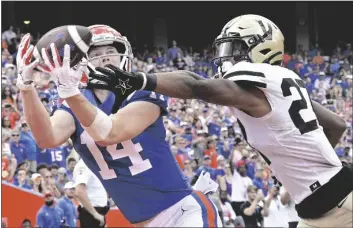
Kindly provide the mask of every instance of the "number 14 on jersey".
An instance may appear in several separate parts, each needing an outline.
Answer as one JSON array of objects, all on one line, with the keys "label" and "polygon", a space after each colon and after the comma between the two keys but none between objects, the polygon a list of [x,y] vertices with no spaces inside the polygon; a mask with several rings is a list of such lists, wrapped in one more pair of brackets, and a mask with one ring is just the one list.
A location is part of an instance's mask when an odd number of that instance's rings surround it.
[{"label": "number 14 on jersey", "polygon": [[[122,159],[120,158],[128,157],[132,164],[129,168],[132,176],[139,174],[152,168],[152,166],[148,158],[144,160],[139,153],[143,151],[143,149],[139,143],[135,144],[130,140],[121,143],[123,149],[116,149],[117,144],[111,145],[106,147],[107,152],[110,154],[113,160]],[[104,180],[112,179],[117,177],[116,173],[114,169],[110,169],[107,163],[104,158],[102,153],[92,138],[88,134],[85,130],[81,135],[81,143],[86,145],[88,149],[91,153],[100,169],[100,174]]]}]

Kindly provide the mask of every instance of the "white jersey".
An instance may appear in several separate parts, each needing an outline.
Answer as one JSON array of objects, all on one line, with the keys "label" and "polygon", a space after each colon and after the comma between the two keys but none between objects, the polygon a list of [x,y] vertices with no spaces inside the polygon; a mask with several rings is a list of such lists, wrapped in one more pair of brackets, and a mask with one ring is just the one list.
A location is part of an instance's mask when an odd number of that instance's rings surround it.
[{"label": "white jersey", "polygon": [[275,176],[286,188],[297,204],[310,195],[321,186],[328,182],[331,178],[341,170],[342,164],[318,123],[316,116],[312,108],[311,102],[303,81],[292,71],[279,66],[274,66],[267,64],[260,64],[241,62],[232,67],[225,75],[224,78],[237,82],[247,82],[256,86],[264,92],[273,111],[260,118],[254,118],[235,108],[231,108],[234,115],[238,118],[239,124],[242,129],[245,138],[250,145],[261,153],[264,158],[269,164]]},{"label": "white jersey", "polygon": [[81,158],[76,165],[74,169],[73,175],[73,179],[76,186],[80,184],[84,184],[86,185],[87,195],[91,204],[95,207],[104,207],[107,205],[108,199],[107,193],[104,187],[98,178],[86,165]]}]

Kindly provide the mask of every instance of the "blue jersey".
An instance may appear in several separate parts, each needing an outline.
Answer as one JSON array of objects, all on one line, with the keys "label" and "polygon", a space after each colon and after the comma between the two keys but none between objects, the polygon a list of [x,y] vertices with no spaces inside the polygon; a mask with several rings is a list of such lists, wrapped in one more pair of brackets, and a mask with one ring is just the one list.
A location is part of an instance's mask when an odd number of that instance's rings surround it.
[{"label": "blue jersey", "polygon": [[59,147],[45,149],[41,151],[37,154],[37,162],[38,164],[42,163],[49,164],[47,165],[55,164],[59,166],[59,167],[63,167],[66,168],[66,160],[70,153],[72,148],[68,146],[57,146]]},{"label": "blue jersey", "polygon": [[[74,144],[74,148],[82,158],[84,162],[90,169],[101,181],[105,188],[125,217],[132,223],[138,223],[150,219],[162,211],[168,208],[176,203],[186,196],[193,193],[187,179],[183,174],[171,152],[168,144],[165,140],[166,132],[163,124],[162,115],[166,113],[167,103],[167,98],[154,92],[140,91],[136,91],[123,101],[120,108],[123,108],[131,103],[139,101],[148,102],[158,105],[161,110],[161,115],[152,125],[145,129],[143,133],[132,139],[121,143],[104,147],[97,145],[94,141],[82,127],[70,109],[66,105],[62,105],[58,108],[68,111],[74,117],[76,130],[71,138]],[[83,95],[94,105],[98,107],[108,115],[110,115],[115,100],[115,96],[112,92],[102,104],[98,104],[92,90],[84,90]]]}]

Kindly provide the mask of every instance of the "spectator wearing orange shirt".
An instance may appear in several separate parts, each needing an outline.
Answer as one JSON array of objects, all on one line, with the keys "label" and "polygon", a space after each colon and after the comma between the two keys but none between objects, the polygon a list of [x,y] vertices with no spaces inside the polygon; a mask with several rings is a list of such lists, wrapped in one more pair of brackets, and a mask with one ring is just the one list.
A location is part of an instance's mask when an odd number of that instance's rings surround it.
[{"label": "spectator wearing orange shirt", "polygon": [[10,104],[6,104],[3,106],[2,117],[2,118],[7,117],[10,122],[12,130],[16,125],[16,120],[17,122],[20,118],[20,114],[16,108],[14,108],[14,106]]},{"label": "spectator wearing orange shirt", "polygon": [[216,141],[213,137],[211,140],[210,138],[207,142],[206,151],[205,149],[204,155],[205,155],[209,156],[211,161],[210,166],[211,168],[216,169],[218,167],[218,163],[217,159],[218,155],[216,148],[217,144],[216,145]]},{"label": "spectator wearing orange shirt", "polygon": [[322,56],[321,57],[321,53],[322,52],[318,51],[316,56],[313,58],[312,63],[315,64],[320,65],[324,63],[324,60]]}]

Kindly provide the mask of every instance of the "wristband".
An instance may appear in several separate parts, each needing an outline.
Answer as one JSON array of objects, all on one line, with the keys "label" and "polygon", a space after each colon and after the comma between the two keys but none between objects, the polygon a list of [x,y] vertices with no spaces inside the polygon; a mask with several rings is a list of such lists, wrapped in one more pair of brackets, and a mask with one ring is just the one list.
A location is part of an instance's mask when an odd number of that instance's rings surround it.
[{"label": "wristband", "polygon": [[140,90],[154,91],[156,89],[157,83],[157,78],[155,74],[146,74],[142,72],[138,73],[141,75],[143,79],[143,83]]}]

